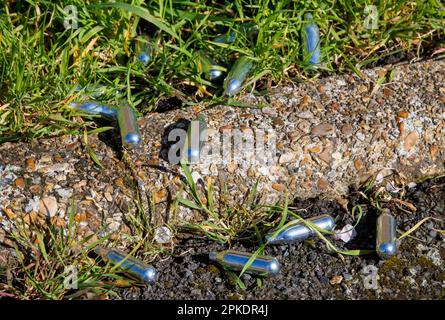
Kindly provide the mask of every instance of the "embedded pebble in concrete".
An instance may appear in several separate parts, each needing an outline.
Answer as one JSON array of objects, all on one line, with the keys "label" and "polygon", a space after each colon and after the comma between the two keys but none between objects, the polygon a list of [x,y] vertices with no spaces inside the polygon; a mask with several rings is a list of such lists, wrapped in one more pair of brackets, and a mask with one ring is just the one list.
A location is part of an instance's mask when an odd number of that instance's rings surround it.
[{"label": "embedded pebble in concrete", "polygon": [[[68,226],[69,214],[74,200],[75,221],[79,223],[78,234],[84,236],[100,230],[104,224],[110,223],[107,231],[125,230],[122,216],[133,214],[135,210],[134,203],[135,196],[130,183],[131,179],[123,163],[118,159],[115,151],[105,143],[93,136],[90,145],[104,166],[103,170],[94,165],[83,148],[80,138],[75,136],[64,136],[55,138],[43,139],[29,143],[5,143],[0,146],[0,182],[4,181],[0,188],[0,211],[3,215],[0,219],[1,228],[7,232],[11,231],[11,221],[5,218],[4,210],[6,209],[20,217],[28,224],[32,222],[49,223],[59,227]],[[24,188],[17,187],[14,182],[17,178],[23,178],[25,182]]]}]

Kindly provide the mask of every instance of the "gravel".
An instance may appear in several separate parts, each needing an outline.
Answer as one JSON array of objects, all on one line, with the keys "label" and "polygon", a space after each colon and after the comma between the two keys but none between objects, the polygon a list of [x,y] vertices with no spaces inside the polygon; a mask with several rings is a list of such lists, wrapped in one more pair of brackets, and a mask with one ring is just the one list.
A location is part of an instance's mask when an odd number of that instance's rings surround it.
[{"label": "gravel", "polygon": [[[204,239],[193,236],[183,239],[176,247],[175,256],[161,262],[155,262],[154,266],[160,271],[158,282],[147,288],[139,288],[137,299],[339,299],[445,299],[445,237],[440,233],[434,240],[429,235],[429,228],[440,228],[442,224],[434,222],[424,225],[411,234],[412,238],[406,236],[401,242],[398,254],[389,260],[381,260],[374,254],[359,256],[339,256],[329,252],[320,240],[290,245],[267,247],[265,253],[277,257],[282,265],[282,270],[276,277],[264,278],[260,287],[253,276],[243,274],[242,278],[247,288],[241,290],[227,273],[207,260],[207,252],[227,249],[230,246],[217,244]],[[445,177],[426,181],[406,193],[404,200],[412,203],[421,196],[425,204],[416,204],[416,212],[403,212],[394,202],[385,203],[384,207],[389,209],[396,218],[400,233],[408,229],[421,219],[427,217],[445,218],[441,209],[445,204]],[[358,226],[359,236],[347,244],[334,240],[335,245],[342,249],[373,249],[375,228],[376,212],[370,204],[364,204],[363,199],[355,194],[348,197],[350,204],[362,203],[365,214]],[[330,212],[340,225],[351,221],[350,214],[334,201],[328,201],[316,196],[316,198],[296,201],[293,205],[299,208],[309,208],[313,214]],[[234,244],[229,248],[244,251],[253,252],[257,248],[254,244],[246,245]],[[123,289],[120,297],[131,299],[135,296],[128,296],[128,290]]]}]

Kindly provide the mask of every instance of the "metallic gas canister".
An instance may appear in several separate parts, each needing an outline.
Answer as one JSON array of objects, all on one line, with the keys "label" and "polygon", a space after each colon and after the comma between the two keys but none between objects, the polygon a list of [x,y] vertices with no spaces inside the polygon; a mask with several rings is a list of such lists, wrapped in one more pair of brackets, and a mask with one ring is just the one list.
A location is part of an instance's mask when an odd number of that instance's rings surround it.
[{"label": "metallic gas canister", "polygon": [[252,69],[253,65],[252,61],[248,57],[244,56],[237,60],[231,69],[224,81],[224,94],[228,96],[232,96],[240,91],[242,85],[251,69]]},{"label": "metallic gas canister", "polygon": [[150,38],[148,35],[143,34],[137,38],[136,47],[136,57],[137,61],[138,61],[144,65],[147,65],[152,59],[154,48]]},{"label": "metallic gas canister", "polygon": [[120,264],[119,267],[124,271],[130,275],[137,278],[142,281],[148,284],[152,283],[156,280],[157,272],[152,266],[148,265],[141,261],[131,256],[127,257],[129,255],[121,250],[115,249],[110,249],[102,247],[98,247],[94,249],[95,253],[102,257],[105,260],[109,262],[114,265]]},{"label": "metallic gas canister", "polygon": [[[274,237],[275,232],[273,231],[267,234],[266,237],[267,244],[277,244],[290,243],[302,241],[314,235],[315,235],[315,231],[307,226],[301,221],[295,224],[288,227],[282,230]],[[322,215],[307,219],[318,227],[327,231],[331,231],[335,225],[335,221],[331,216],[327,215]]]},{"label": "metallic gas canister", "polygon": [[207,129],[207,125],[204,118],[202,116],[198,116],[196,120],[191,121],[188,128],[186,138],[184,144],[182,148],[182,153],[181,158],[183,162],[188,163],[197,163],[200,159],[200,155],[206,139]]},{"label": "metallic gas canister", "polygon": [[320,38],[319,29],[315,23],[311,14],[307,12],[304,16],[306,23],[303,29],[303,33],[304,57],[304,61],[306,58],[311,69],[315,69],[318,68],[321,62]]},{"label": "metallic gas canister", "polygon": [[196,62],[198,69],[199,72],[204,74],[205,78],[206,78],[211,81],[216,81],[220,79],[221,79],[225,72],[225,68],[221,66],[218,65],[209,55],[201,50],[197,52],[196,57]]},{"label": "metallic gas canister", "polygon": [[131,148],[140,146],[142,140],[138,125],[137,120],[136,114],[133,108],[125,101],[123,101],[120,107],[117,111],[117,115],[118,123],[120,128],[122,143],[125,147],[129,147]]},{"label": "metallic gas canister", "polygon": [[397,253],[396,223],[394,217],[388,212],[384,212],[379,215],[377,219],[376,238],[376,251],[379,257],[383,259],[389,258],[393,256]]},{"label": "metallic gas canister", "polygon": [[[209,260],[217,262],[221,265],[226,267],[231,270],[237,271],[241,271],[247,263],[252,256],[251,253],[242,252],[231,250],[227,250],[217,253],[213,252],[209,253]],[[280,264],[276,258],[268,256],[257,256],[246,270],[245,272],[260,275],[275,275],[279,272],[281,268]]]},{"label": "metallic gas canister", "polygon": [[110,120],[116,120],[117,118],[117,109],[109,106],[90,101],[91,102],[76,103],[78,102],[72,102],[68,105],[72,108],[83,111],[90,114],[99,115]]}]

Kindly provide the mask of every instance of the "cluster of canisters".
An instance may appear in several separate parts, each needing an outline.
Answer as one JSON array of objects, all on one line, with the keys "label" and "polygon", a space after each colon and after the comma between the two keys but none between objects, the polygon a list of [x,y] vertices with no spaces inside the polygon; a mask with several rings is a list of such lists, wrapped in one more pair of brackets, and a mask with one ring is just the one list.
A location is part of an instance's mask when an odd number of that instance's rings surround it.
[{"label": "cluster of canisters", "polygon": [[[137,123],[137,119],[134,109],[125,101],[121,101],[119,108],[115,108],[93,101],[81,102],[71,102],[69,106],[87,113],[99,115],[118,124],[120,130],[123,146],[132,148],[140,145],[142,140]],[[231,96],[239,92],[253,65],[253,61],[248,56],[241,56],[226,75],[224,67],[220,66],[204,51],[198,51],[195,59],[198,69],[209,81],[216,82],[222,80],[225,75],[223,86],[225,95]],[[279,273],[281,266],[277,258],[230,250],[209,253],[209,260],[218,263],[227,269],[235,271],[243,270],[248,273],[265,276]],[[287,244],[299,242],[315,235],[319,232],[326,233],[332,233],[335,223],[333,218],[328,215],[321,215],[304,221],[296,220],[288,224],[280,230],[271,232],[265,236],[266,245]],[[112,264],[117,265],[125,272],[145,283],[151,283],[156,280],[157,274],[156,270],[152,267],[119,250],[100,247],[95,248],[96,254]],[[393,256],[397,252],[396,225],[393,216],[386,212],[382,212],[377,219],[376,240],[376,252],[383,259]],[[309,13],[305,15],[306,23],[303,28],[303,45],[309,68],[314,69],[318,68],[321,62],[320,41],[319,30]],[[204,140],[200,133],[206,130],[205,120],[198,117],[198,121],[192,121],[187,132],[186,146],[181,157],[189,162],[198,161]],[[148,64],[152,57],[153,48],[147,36],[142,36],[138,43],[136,60],[144,65]],[[213,41],[217,43],[230,43],[235,41],[237,35],[232,32],[227,34],[216,37]],[[104,91],[106,87],[101,86],[85,88],[91,97],[98,98]],[[253,37],[258,33],[255,25],[248,24],[243,26],[244,30],[248,37]],[[77,87],[75,91],[81,91],[82,87]]]},{"label": "cluster of canisters", "polygon": [[[245,272],[261,276],[273,276],[279,273],[281,266],[278,260],[274,257],[262,255],[255,256],[250,253],[231,250],[227,250],[219,252],[209,252],[209,261],[220,264],[223,268],[234,271],[241,271],[245,268]],[[290,244],[303,241],[313,236],[318,232],[331,233],[335,224],[334,219],[328,215],[321,215],[305,220],[295,220],[282,229],[268,233],[265,238],[267,245],[286,244]],[[122,270],[131,276],[147,284],[154,282],[157,277],[157,272],[153,267],[142,262],[117,249],[109,249],[101,247],[96,247],[95,252],[105,260],[114,265],[118,265]],[[376,240],[376,253],[383,259],[389,258],[397,253],[396,225],[393,216],[387,212],[382,212],[377,219]]]},{"label": "cluster of canisters", "polygon": [[[311,13],[306,13],[304,17],[305,21],[302,31],[302,36],[304,53],[303,57],[308,68],[313,70],[318,68],[321,64],[320,36],[318,27],[314,22]],[[230,97],[239,92],[244,82],[253,66],[252,60],[246,56],[241,56],[233,65],[224,80],[223,86],[225,95]],[[201,72],[209,81],[217,82],[222,79],[225,74],[225,68],[219,65],[205,52],[199,51],[196,57],[199,72]],[[240,31],[245,34],[250,39],[254,38],[258,32],[256,25],[252,24],[243,24]],[[233,31],[227,34],[219,36],[213,39],[213,42],[220,43],[233,43],[236,39],[236,35]]]}]

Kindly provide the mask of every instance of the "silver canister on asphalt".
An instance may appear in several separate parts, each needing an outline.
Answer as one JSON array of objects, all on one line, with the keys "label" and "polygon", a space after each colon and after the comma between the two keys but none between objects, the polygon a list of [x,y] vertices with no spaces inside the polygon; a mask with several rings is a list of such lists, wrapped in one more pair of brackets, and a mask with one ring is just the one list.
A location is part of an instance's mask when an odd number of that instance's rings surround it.
[{"label": "silver canister on asphalt", "polygon": [[[278,232],[278,233],[274,238],[275,232],[273,231],[267,234],[266,237],[267,244],[280,244],[298,242],[303,241],[312,236],[315,235],[315,231],[311,228],[307,226],[301,221],[300,221],[295,224],[289,226]],[[331,231],[335,225],[335,221],[331,216],[327,215],[322,215],[306,219],[315,225],[319,228],[327,231]]]},{"label": "silver canister on asphalt", "polygon": [[[234,271],[241,271],[247,263],[252,256],[251,253],[242,252],[231,250],[227,250],[217,253],[213,252],[209,253],[209,260],[214,261],[227,268]],[[246,270],[246,273],[249,273],[259,275],[268,275],[272,276],[277,275],[281,268],[280,264],[276,258],[268,256],[264,256],[260,255],[262,256],[257,256]]]},{"label": "silver canister on asphalt", "polygon": [[112,264],[115,265],[119,264],[119,267],[126,273],[148,284],[152,283],[156,280],[157,274],[156,270],[151,266],[135,258],[120,250],[116,249],[110,249],[102,247],[98,247],[94,249],[94,250],[97,255],[101,256],[104,260],[108,261]]},{"label": "silver canister on asphalt", "polygon": [[140,146],[142,140],[141,136],[137,122],[137,118],[136,114],[134,110],[127,102],[123,101],[120,107],[117,111],[117,116],[118,122],[120,129],[122,141],[123,146],[132,148]]},{"label": "silver canister on asphalt", "polygon": [[394,217],[388,212],[382,212],[377,219],[376,238],[376,251],[379,257],[383,259],[387,259],[393,256],[397,253],[396,223]]}]

